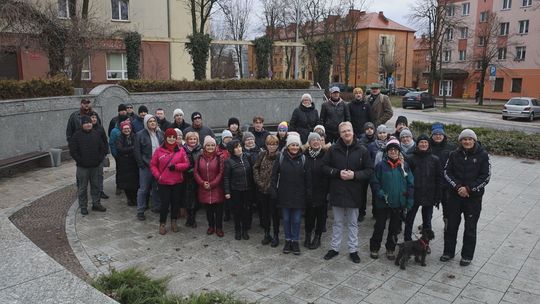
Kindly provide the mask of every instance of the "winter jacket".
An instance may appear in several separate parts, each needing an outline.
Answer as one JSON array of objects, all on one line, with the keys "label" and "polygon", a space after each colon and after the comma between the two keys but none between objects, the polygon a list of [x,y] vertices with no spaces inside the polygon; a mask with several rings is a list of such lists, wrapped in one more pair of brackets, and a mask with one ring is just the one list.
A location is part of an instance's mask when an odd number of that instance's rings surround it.
[{"label": "winter jacket", "polygon": [[227,160],[230,156],[229,152],[226,146],[221,143],[218,147],[218,154],[220,154],[223,160],[223,161]]},{"label": "winter jacket", "polygon": [[311,175],[312,190],[311,199],[307,203],[308,206],[316,207],[326,205],[329,188],[329,181],[327,176],[323,172],[323,159],[326,152],[326,149],[323,148],[317,156],[311,157],[308,148],[304,153],[306,160],[306,164],[309,168]]},{"label": "winter jacket", "polygon": [[405,160],[398,160],[398,163],[391,162],[386,154],[380,163],[376,165],[374,174],[371,181],[371,187],[376,195],[375,202],[375,208],[384,208],[389,207],[395,209],[410,209],[414,203],[414,180],[413,175],[408,164]]},{"label": "winter jacket", "polygon": [[110,136],[113,129],[118,126],[118,122],[119,116],[116,116],[112,118],[109,124],[108,130],[107,133]]},{"label": "winter jacket", "polygon": [[457,196],[457,190],[463,186],[467,188],[470,197],[480,197],[484,194],[485,186],[489,183],[491,174],[491,167],[488,154],[483,148],[477,141],[471,151],[466,151],[460,146],[449,154],[449,157],[444,169],[444,176],[450,187],[450,193]]},{"label": "winter jacket", "polygon": [[[150,165],[150,161],[152,157],[152,144],[150,136],[149,130],[145,127],[146,128],[136,133],[135,140],[134,155],[137,162],[139,168],[148,168]],[[161,130],[157,129],[156,134],[160,146],[164,142],[164,134]]]},{"label": "winter jacket", "polygon": [[[329,192],[330,194],[329,199],[331,206],[350,208],[358,208],[360,205],[360,200],[362,193],[361,183],[370,179],[373,172],[373,165],[367,149],[362,146],[358,143],[357,139],[353,139],[352,145],[347,146],[341,138],[333,145],[332,145],[323,158],[323,172],[327,175],[330,180]],[[350,180],[342,180],[340,176],[340,172],[345,169],[354,170],[354,179]]]},{"label": "winter jacket", "polygon": [[[69,143],[69,141],[71,136],[77,131],[81,129],[82,129],[81,120],[81,115],[86,115],[89,116],[94,112],[90,109],[87,113],[83,114],[82,114],[80,109],[72,113],[69,118],[68,121],[66,129],[66,138]],[[96,113],[98,124],[100,125],[102,124],[99,115]]]},{"label": "winter jacket", "polygon": [[105,145],[107,151],[105,152],[108,153],[109,153],[109,149],[107,136],[104,129],[101,125],[97,124],[94,124],[92,128],[92,129],[97,131],[102,139]]},{"label": "winter jacket", "polygon": [[336,136],[339,134],[338,127],[340,123],[346,121],[350,121],[350,115],[348,107],[346,103],[341,99],[336,103],[330,100],[323,103],[321,107],[320,121],[325,128],[325,132],[334,136]]},{"label": "winter jacket", "polygon": [[441,176],[442,176],[440,180],[442,189],[448,189],[448,184],[445,179],[443,175],[445,165],[448,159],[449,153],[457,148],[454,144],[448,142],[445,134],[443,141],[439,143],[435,143],[431,138],[430,141],[430,147],[433,154],[438,157],[440,162],[441,168]]},{"label": "winter jacket", "polygon": [[193,209],[197,206],[198,200],[198,185],[194,177],[194,167],[199,158],[202,153],[202,149],[200,145],[198,145],[192,149],[188,148],[187,144],[184,144],[183,148],[188,158],[189,162],[189,168],[184,174],[185,183],[184,200],[184,204],[185,208],[189,209]]},{"label": "winter jacket", "polygon": [[210,136],[213,138],[215,138],[215,134],[213,132],[209,127],[205,126],[204,125],[199,128],[194,128],[193,125],[188,127],[183,131],[184,137],[189,132],[194,132],[198,133],[199,137],[199,142],[201,146],[204,144],[204,139],[206,136]]},{"label": "winter jacket", "polygon": [[159,129],[165,132],[167,129],[172,127],[172,123],[171,123],[165,118],[164,118],[161,120],[160,120],[156,117],[158,123]]},{"label": "winter jacket", "polygon": [[294,158],[286,151],[280,153],[273,165],[270,188],[270,194],[271,198],[276,199],[278,208],[305,208],[307,200],[311,200],[312,189],[311,186],[311,172],[305,160],[305,156],[299,152]]},{"label": "winter jacket", "polygon": [[247,148],[243,147],[243,151],[248,157],[251,164],[254,164],[257,159],[259,155],[259,153],[263,150],[258,146],[256,146],[248,150]]},{"label": "winter jacket", "polygon": [[110,149],[112,156],[116,158],[117,156],[116,144],[116,140],[122,135],[121,132],[121,130],[117,127],[116,127],[111,130],[109,137],[108,145]]},{"label": "winter jacket", "polygon": [[387,140],[381,140],[377,139],[368,145],[368,150],[372,159],[374,168],[381,160],[382,160],[387,142],[389,141]]},{"label": "winter jacket", "polygon": [[130,119],[132,127],[132,132],[135,134],[144,129],[144,119],[137,115],[133,115]]},{"label": "winter jacket", "polygon": [[186,134],[185,129],[188,129],[186,128],[191,127],[191,124],[188,123],[184,120],[183,119],[181,124],[177,124],[176,121],[174,121],[172,122],[170,127],[173,128],[177,128],[181,130],[184,135]]},{"label": "winter jacket", "polygon": [[368,122],[372,122],[371,113],[371,108],[370,104],[363,99],[359,100],[354,99],[347,105],[350,113],[350,120],[353,126],[353,129],[355,136],[360,137],[364,132],[364,124]]},{"label": "winter jacket", "polygon": [[224,188],[225,194],[229,194],[233,191],[247,191],[253,189],[253,180],[252,166],[248,156],[245,152],[240,156],[233,155],[225,162],[224,183]]},{"label": "winter jacket", "polygon": [[437,156],[433,155],[430,148],[428,151],[421,151],[416,147],[415,151],[407,160],[414,177],[414,203],[423,206],[433,206],[439,203],[441,199],[441,178],[442,176],[440,162]]},{"label": "winter jacket", "polygon": [[255,142],[258,147],[262,150],[264,150],[266,146],[266,137],[271,133],[263,128],[261,131],[254,131],[256,130],[252,127],[250,127],[249,130],[255,137]]},{"label": "winter jacket", "polygon": [[[358,136],[360,144],[365,147],[368,148],[369,144],[370,144],[375,141],[376,137],[376,135],[375,133],[370,136],[369,136],[365,133],[360,133],[362,134]],[[355,134],[356,136],[356,133]]]},{"label": "winter jacket", "polygon": [[369,98],[369,103],[371,107],[371,117],[372,121],[376,127],[380,125],[385,123],[392,118],[393,114],[392,106],[390,100],[388,96],[383,94],[376,95],[371,95]]},{"label": "winter jacket", "polygon": [[[204,204],[212,204],[223,203],[225,200],[223,187],[224,165],[224,161],[219,153],[215,153],[211,158],[207,158],[203,153],[195,163],[194,174],[194,178],[198,185],[198,201]],[[210,185],[210,189],[204,189],[204,181],[208,181]]]},{"label": "winter jacket", "polygon": [[[183,172],[189,168],[189,161],[184,150],[176,145],[173,152],[161,145],[155,152],[152,157],[150,164],[150,169],[158,184],[167,185],[174,185],[182,183],[184,181]],[[175,166],[173,170],[169,170],[171,166]]]},{"label": "winter jacket", "polygon": [[117,170],[116,173],[116,182],[119,188],[129,190],[137,190],[139,185],[139,172],[136,160],[135,159],[134,152],[135,136],[132,132],[129,136],[122,135],[116,139],[115,148],[117,152],[116,161]]},{"label": "winter jacket", "polygon": [[306,143],[309,134],[315,126],[319,124],[319,117],[318,112],[313,102],[310,107],[306,107],[301,104],[293,111],[290,123],[289,131],[295,131],[299,133],[302,143]]},{"label": "winter jacket", "polygon": [[69,141],[69,149],[71,157],[75,160],[78,167],[89,168],[99,167],[105,156],[107,149],[99,133],[95,130],[86,131],[81,128],[72,135]]},{"label": "winter jacket", "polygon": [[269,151],[262,151],[257,158],[256,162],[254,163],[253,170],[253,177],[258,190],[264,194],[269,194],[269,188],[270,184],[273,165],[277,157],[277,153],[273,155],[269,155]]}]

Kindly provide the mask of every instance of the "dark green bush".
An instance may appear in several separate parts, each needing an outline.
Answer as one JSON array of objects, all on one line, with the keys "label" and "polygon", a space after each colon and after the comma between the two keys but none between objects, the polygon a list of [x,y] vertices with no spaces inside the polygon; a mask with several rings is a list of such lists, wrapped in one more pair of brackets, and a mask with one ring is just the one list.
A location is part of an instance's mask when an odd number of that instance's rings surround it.
[{"label": "dark green bush", "polygon": [[73,95],[73,89],[71,81],[63,77],[57,77],[50,79],[37,79],[25,81],[11,80],[0,80],[0,99],[13,99],[34,98],[56,96],[60,96]]},{"label": "dark green bush", "polygon": [[120,81],[118,84],[122,86],[131,92],[147,92],[170,91],[184,91],[207,90],[237,90],[260,89],[307,89],[310,85],[310,81],[300,80],[275,80],[263,79],[261,80],[204,80],[198,81],[176,80],[168,80],[164,81],[154,80],[130,80]]},{"label": "dark green bush", "polygon": [[[519,131],[506,131],[479,127],[477,128],[471,128],[476,134],[480,143],[490,154],[519,157],[533,159],[540,159],[540,137],[536,134],[529,134]],[[410,126],[415,136],[422,134],[430,135],[431,131],[431,124],[417,121],[413,121]],[[449,141],[456,142],[460,133],[464,129],[461,125],[449,124],[444,127]]]}]

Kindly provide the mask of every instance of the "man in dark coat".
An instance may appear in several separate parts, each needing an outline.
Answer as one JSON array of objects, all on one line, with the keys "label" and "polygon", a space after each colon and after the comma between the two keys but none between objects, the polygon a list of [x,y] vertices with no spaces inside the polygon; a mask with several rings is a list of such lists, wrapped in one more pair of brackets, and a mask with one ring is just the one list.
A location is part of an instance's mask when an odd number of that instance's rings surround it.
[{"label": "man in dark coat", "polygon": [[119,104],[118,107],[117,112],[118,110],[118,115],[112,118],[109,124],[107,135],[108,134],[109,137],[111,133],[114,128],[119,126],[119,118],[120,116],[125,117],[127,117],[127,108],[125,104]]},{"label": "man in dark coat", "polygon": [[459,143],[458,148],[450,153],[449,157],[444,170],[444,176],[449,185],[448,222],[447,229],[444,234],[444,252],[440,259],[441,261],[446,262],[454,257],[457,240],[457,236],[461,220],[462,213],[465,222],[463,236],[460,266],[468,266],[473,259],[476,245],[477,225],[480,216],[482,205],[482,199],[486,186],[490,180],[491,172],[491,167],[488,154],[479,143],[476,135],[472,129],[465,129],[460,134],[458,139]]},{"label": "man in dark coat", "polygon": [[83,115],[81,118],[82,129],[75,132],[69,142],[69,148],[71,157],[75,160],[77,168],[76,173],[78,192],[78,200],[82,215],[88,215],[87,204],[88,200],[87,193],[88,182],[91,188],[92,211],[106,211],[106,208],[101,205],[100,200],[99,177],[99,169],[107,150],[104,142],[100,135],[93,127],[90,116]]},{"label": "man in dark coat", "polygon": [[366,102],[361,88],[355,88],[353,91],[354,99],[347,105],[350,113],[350,120],[353,126],[353,131],[359,138],[364,131],[364,125],[368,122],[372,122],[371,115],[371,108],[370,104]]},{"label": "man in dark coat", "polygon": [[205,137],[208,136],[215,138],[215,135],[211,129],[203,124],[202,115],[200,112],[193,112],[191,116],[192,124],[192,125],[188,127],[184,130],[183,131],[184,137],[187,133],[191,132],[195,132],[198,133],[199,137],[200,145],[203,146]]},{"label": "man in dark coat", "polygon": [[324,103],[321,108],[320,120],[322,124],[325,128],[327,139],[326,137],[326,142],[333,143],[339,139],[339,134],[338,127],[340,123],[346,121],[350,121],[350,116],[349,109],[347,105],[344,100],[340,96],[340,89],[337,87],[331,87],[330,90],[330,99]]},{"label": "man in dark coat", "polygon": [[157,120],[157,122],[161,131],[165,132],[168,128],[171,128],[171,124],[166,118],[164,109],[160,108],[157,108],[155,112],[155,117]]},{"label": "man in dark coat", "polygon": [[181,130],[183,134],[186,134],[185,129],[186,129],[192,125],[188,123],[187,123],[184,118],[184,112],[180,109],[175,109],[173,112],[173,121],[171,125],[171,128],[177,128]]},{"label": "man in dark coat", "polygon": [[[93,111],[92,108],[91,99],[83,98],[80,103],[80,109],[74,112],[70,115],[66,129],[66,138],[69,143],[70,138],[76,131],[81,129],[82,126],[81,121],[82,116],[87,115],[85,116],[90,116]],[[98,114],[97,118],[100,125],[101,125],[101,121]]]},{"label": "man in dark coat", "polygon": [[138,109],[138,115],[135,115],[130,118],[131,123],[132,127],[132,132],[135,134],[144,129],[144,118],[148,113],[148,109],[145,105],[141,105]]},{"label": "man in dark coat", "polygon": [[319,117],[318,112],[313,102],[310,94],[304,94],[302,97],[301,103],[293,112],[290,122],[290,126],[289,131],[295,131],[299,133],[301,138],[302,143],[307,143],[307,139],[309,134],[313,129],[319,122]]},{"label": "man in dark coat", "polygon": [[348,245],[350,258],[355,263],[359,263],[360,259],[357,252],[358,248],[358,225],[357,221],[359,213],[360,200],[362,189],[361,185],[363,181],[368,181],[373,173],[373,165],[368,150],[359,144],[354,134],[351,122],[343,122],[339,126],[340,139],[329,149],[323,160],[323,172],[330,178],[329,200],[332,207],[334,218],[331,248],[323,258],[328,260],[338,255],[343,233],[343,226],[348,225]]}]

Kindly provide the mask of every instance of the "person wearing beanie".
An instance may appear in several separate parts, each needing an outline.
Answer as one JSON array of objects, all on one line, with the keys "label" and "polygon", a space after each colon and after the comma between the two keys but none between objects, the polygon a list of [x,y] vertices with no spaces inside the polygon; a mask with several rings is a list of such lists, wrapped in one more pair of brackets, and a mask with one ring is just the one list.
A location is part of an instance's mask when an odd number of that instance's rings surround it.
[{"label": "person wearing beanie", "polygon": [[340,139],[333,145],[332,145],[323,159],[323,171],[329,179],[329,202],[332,207],[334,217],[332,239],[330,246],[331,248],[323,258],[328,261],[338,255],[343,235],[348,232],[348,246],[349,258],[355,263],[360,263],[360,258],[358,255],[358,221],[361,192],[362,192],[361,184],[371,178],[373,171],[373,165],[369,153],[366,148],[359,144],[354,134],[353,128],[351,122],[343,122],[339,126]]},{"label": "person wearing beanie", "polygon": [[200,112],[193,112],[191,116],[192,121],[192,125],[183,130],[184,133],[190,132],[194,132],[198,133],[201,147],[202,145],[206,136],[210,136],[215,139],[215,135],[213,131],[208,127],[204,125],[203,124],[202,116]]},{"label": "person wearing beanie", "polygon": [[130,119],[132,126],[132,132],[135,134],[144,129],[144,118],[147,113],[148,115],[148,109],[146,106],[142,105],[138,107],[138,115],[133,115]]},{"label": "person wearing beanie", "polygon": [[179,212],[180,205],[181,185],[184,180],[183,172],[187,170],[190,164],[185,151],[178,146],[177,141],[177,132],[172,128],[167,128],[164,134],[165,139],[163,143],[155,152],[152,157],[150,164],[150,169],[158,185],[158,192],[161,202],[159,224],[159,235],[165,235],[167,231],[166,226],[167,215],[170,209],[171,227],[172,232],[178,232],[177,220]]},{"label": "person wearing beanie", "polygon": [[122,117],[123,117],[122,121],[129,117],[127,115],[127,109],[125,104],[119,104],[117,110],[118,115],[112,118],[109,124],[107,134],[109,137],[111,133],[114,128],[119,126],[119,118]]},{"label": "person wearing beanie", "polygon": [[363,126],[362,132],[358,133],[360,145],[361,143],[366,149],[368,145],[376,139],[375,128],[374,124],[370,122],[366,122]]},{"label": "person wearing beanie", "polygon": [[178,128],[174,128],[175,132],[176,130],[177,136],[177,143],[179,146],[183,146],[184,144],[183,136],[183,132],[179,129]]},{"label": "person wearing beanie", "polygon": [[281,151],[286,145],[287,140],[288,136],[288,124],[285,120],[278,125],[277,132],[277,136],[279,140],[279,146],[278,150]]},{"label": "person wearing beanie", "polygon": [[408,129],[408,119],[404,116],[398,116],[398,117],[395,124],[395,128],[394,137],[398,138],[399,140],[400,136],[400,132],[404,129]]},{"label": "person wearing beanie", "polygon": [[218,152],[221,156],[223,160],[224,160],[228,159],[230,155],[229,155],[228,151],[227,146],[228,143],[233,140],[233,136],[231,132],[232,131],[230,131],[226,129],[221,134],[221,141],[218,147]]},{"label": "person wearing beanie", "polygon": [[408,164],[401,154],[400,149],[400,143],[395,139],[390,139],[386,145],[386,150],[382,160],[375,167],[375,172],[371,182],[371,187],[376,195],[375,206],[374,204],[376,221],[370,243],[370,257],[374,259],[378,258],[384,231],[388,220],[388,234],[386,242],[386,255],[389,260],[395,260],[395,249],[399,232],[401,228],[403,214],[412,208],[414,201],[414,180],[413,175]]},{"label": "person wearing beanie", "polygon": [[206,212],[208,223],[207,235],[215,234],[219,237],[224,237],[223,226],[223,208],[225,197],[223,188],[224,162],[219,153],[215,139],[210,136],[206,136],[203,143],[203,153],[195,163],[194,172],[194,176],[198,186],[198,198],[199,202],[206,206]]},{"label": "person wearing beanie", "polygon": [[236,140],[232,140],[228,145],[230,158],[225,161],[224,186],[225,198],[231,201],[231,210],[233,214],[236,240],[249,240],[249,236],[248,232],[251,221],[251,209],[253,198],[253,189],[254,191],[253,179],[252,162],[244,152],[240,141]]},{"label": "person wearing beanie", "polygon": [[[353,90],[353,94],[354,98],[348,105],[349,110],[351,118],[351,122],[353,126],[354,133],[359,136],[364,133],[365,128],[365,124],[372,121],[371,114],[371,107],[369,103],[365,100],[362,89],[358,87]],[[373,131],[375,128],[373,125]]]},{"label": "person wearing beanie", "polygon": [[187,123],[184,118],[184,112],[180,109],[176,109],[173,111],[173,115],[172,128],[177,128],[181,130],[184,133],[187,128],[191,126],[191,124]]},{"label": "person wearing beanie", "polygon": [[[69,142],[70,137],[78,130],[82,129],[81,118],[86,115],[89,116],[93,112],[91,102],[91,100],[87,98],[83,98],[80,102],[80,108],[72,113],[69,118],[66,128],[66,140]],[[98,122],[101,126],[102,123],[98,114],[97,118]]]},{"label": "person wearing beanie", "polygon": [[303,94],[301,100],[300,104],[293,112],[290,121],[290,131],[295,131],[299,133],[301,138],[302,143],[306,143],[308,134],[310,133],[313,127],[319,123],[319,115],[314,103],[310,94]]},{"label": "person wearing beanie", "polygon": [[341,99],[339,89],[332,88],[330,97],[327,101],[323,103],[321,107],[320,122],[325,128],[326,137],[326,141],[332,143],[336,142],[339,138],[339,134],[338,127],[341,122],[350,121],[351,119],[349,109],[347,105],[343,99]]},{"label": "person wearing beanie", "polygon": [[[426,230],[432,230],[431,222],[433,211],[433,206],[437,205],[440,201],[441,193],[441,182],[442,176],[441,165],[438,157],[432,154],[430,143],[430,138],[426,135],[422,134],[417,138],[417,142],[415,150],[412,155],[407,159],[414,177],[414,202],[413,206],[406,215],[404,234],[404,240],[408,241],[412,240],[412,232],[415,216],[420,207],[422,207],[422,228]],[[431,252],[428,245],[428,253]]]},{"label": "person wearing beanie", "polygon": [[201,156],[203,152],[198,132],[190,131],[185,134],[185,143],[183,147],[188,157],[190,165],[189,169],[184,174],[185,183],[184,181],[183,207],[187,213],[187,216],[185,224],[186,227],[197,228],[196,215],[198,203],[198,186],[194,176],[194,168],[195,164]]},{"label": "person wearing beanie", "polygon": [[256,143],[256,138],[254,134],[248,131],[247,131],[243,133],[243,151],[247,156],[253,163],[255,162],[261,149]]},{"label": "person wearing beanie", "polygon": [[107,152],[106,146],[101,136],[97,131],[93,129],[92,119],[86,115],[81,115],[81,129],[76,131],[69,139],[69,149],[71,157],[76,161],[76,171],[77,187],[79,207],[82,215],[88,215],[87,205],[88,201],[87,188],[90,183],[90,188],[92,203],[92,210],[102,212],[107,210],[101,205],[100,200],[99,175],[100,167]]},{"label": "person wearing beanie", "polygon": [[414,141],[412,133],[408,128],[404,128],[400,133],[399,139],[401,144],[401,149],[404,156],[405,157],[409,157],[414,152],[416,145],[415,141]]},{"label": "person wearing beanie", "polygon": [[313,132],[315,132],[319,133],[320,136],[320,132],[325,133],[326,133],[325,127],[322,125],[316,125],[313,130]]},{"label": "person wearing beanie", "polygon": [[158,127],[156,118],[150,114],[144,116],[143,124],[145,128],[137,133],[135,137],[134,150],[134,154],[139,170],[139,188],[137,192],[137,218],[142,221],[146,219],[144,212],[145,212],[148,202],[148,193],[151,192],[153,206],[151,210],[155,213],[159,213],[161,208],[160,199],[157,189],[157,184],[150,170],[150,163],[152,156],[154,153],[164,141],[164,133]]},{"label": "person wearing beanie", "polygon": [[249,130],[255,137],[255,143],[259,149],[264,149],[266,140],[266,137],[271,133],[264,129],[264,118],[261,116],[255,116],[252,120],[252,125],[249,129]]},{"label": "person wearing beanie", "polygon": [[117,153],[116,162],[116,181],[118,188],[123,190],[126,196],[128,206],[136,206],[137,202],[137,190],[139,186],[139,169],[134,154],[135,135],[133,132],[131,124],[128,119],[120,124],[121,135],[115,140],[115,145]]},{"label": "person wearing beanie", "polygon": [[242,132],[240,128],[240,123],[237,117],[230,117],[228,121],[227,128],[232,134],[233,135],[233,139],[238,139],[236,140],[242,141],[242,136],[243,136]]},{"label": "person wearing beanie", "polygon": [[273,166],[270,187],[271,198],[276,200],[277,207],[281,208],[285,238],[285,243],[283,249],[283,253],[287,254],[291,252],[296,255],[300,255],[300,245],[299,247],[300,235],[301,217],[306,201],[311,199],[312,188],[311,187],[311,173],[310,169],[306,164],[306,158],[301,151],[301,140],[299,134],[295,133],[290,133],[287,138],[285,149],[279,154]]},{"label": "person wearing beanie", "polygon": [[488,154],[479,142],[474,131],[470,129],[464,129],[459,136],[459,143],[458,148],[450,153],[444,171],[444,177],[449,185],[448,212],[447,211],[448,219],[447,228],[444,234],[444,250],[440,260],[444,262],[454,258],[458,232],[461,221],[462,214],[465,221],[460,266],[468,266],[473,261],[476,244],[477,224],[479,219],[482,207],[482,199],[485,191],[485,187],[489,182],[491,174],[491,167]]}]

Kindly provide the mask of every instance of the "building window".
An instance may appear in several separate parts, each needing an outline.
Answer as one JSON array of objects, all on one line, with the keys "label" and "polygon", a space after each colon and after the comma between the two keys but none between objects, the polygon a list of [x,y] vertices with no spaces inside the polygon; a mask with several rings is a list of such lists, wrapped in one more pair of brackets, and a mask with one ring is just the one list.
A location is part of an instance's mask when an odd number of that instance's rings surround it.
[{"label": "building window", "polygon": [[70,18],[70,16],[68,0],[58,0],[58,17],[61,18]]},{"label": "building window", "polygon": [[486,41],[486,37],[484,36],[479,36],[478,39],[478,46],[485,46]]},{"label": "building window", "polygon": [[108,53],[107,56],[107,80],[124,80],[128,79],[127,72],[127,57],[125,53]]},{"label": "building window", "polygon": [[503,90],[504,82],[504,78],[497,78],[495,79],[494,88],[494,92],[502,92]]},{"label": "building window", "polygon": [[525,7],[532,6],[532,0],[522,0],[522,7]]},{"label": "building window", "polygon": [[453,5],[447,5],[446,8],[446,16],[452,17],[453,15],[454,17],[455,11],[455,6]]},{"label": "building window", "polygon": [[461,27],[460,30],[460,38],[465,39],[468,37],[468,27]]},{"label": "building window", "polygon": [[444,51],[443,54],[443,61],[446,62],[450,62],[451,60],[451,51]]},{"label": "building window", "polygon": [[386,45],[386,41],[387,37],[385,36],[381,36],[381,43],[380,41],[381,46],[382,46]]},{"label": "building window", "polygon": [[465,61],[466,59],[466,50],[460,50],[459,53],[459,61]]},{"label": "building window", "polygon": [[504,60],[506,59],[507,49],[508,48],[504,47],[502,48],[498,48],[498,59],[500,60]]},{"label": "building window", "polygon": [[470,11],[470,3],[463,3],[462,6],[462,15],[464,16],[469,15]]},{"label": "building window", "polygon": [[511,92],[515,93],[519,93],[521,92],[522,84],[522,78],[512,78],[512,83]]},{"label": "building window", "polygon": [[480,20],[478,21],[483,22],[487,22],[488,15],[488,11],[484,11],[480,13]]},{"label": "building window", "polygon": [[444,80],[440,82],[439,87],[439,96],[452,96],[452,92],[453,82],[452,80]]},{"label": "building window", "polygon": [[509,23],[507,22],[503,22],[505,23],[500,23],[500,35],[503,36],[507,36],[509,32]]},{"label": "building window", "polygon": [[454,29],[451,28],[447,29],[445,35],[446,41],[452,41],[453,39],[453,30]]},{"label": "building window", "polygon": [[483,61],[480,60],[476,61],[475,68],[477,70],[481,70],[482,68],[482,62]]},{"label": "building window", "polygon": [[518,33],[521,34],[527,34],[529,29],[529,20],[523,20],[519,21],[519,29]]},{"label": "building window", "polygon": [[503,0],[502,3],[502,8],[503,10],[507,10],[511,8],[511,6],[512,0]]},{"label": "building window", "polygon": [[525,60],[526,52],[526,47],[524,46],[518,46],[520,47],[516,47],[516,55],[515,60],[517,61],[521,61]]},{"label": "building window", "polygon": [[127,0],[111,0],[112,10],[112,20],[119,21],[128,21],[129,19],[129,1]]},{"label": "building window", "polygon": [[[91,80],[91,76],[90,59],[91,58],[87,57],[83,60],[83,63],[81,73],[81,80]],[[67,78],[72,79],[72,66],[70,57],[66,56],[64,60],[64,64],[65,68],[64,73],[69,77]]]}]

